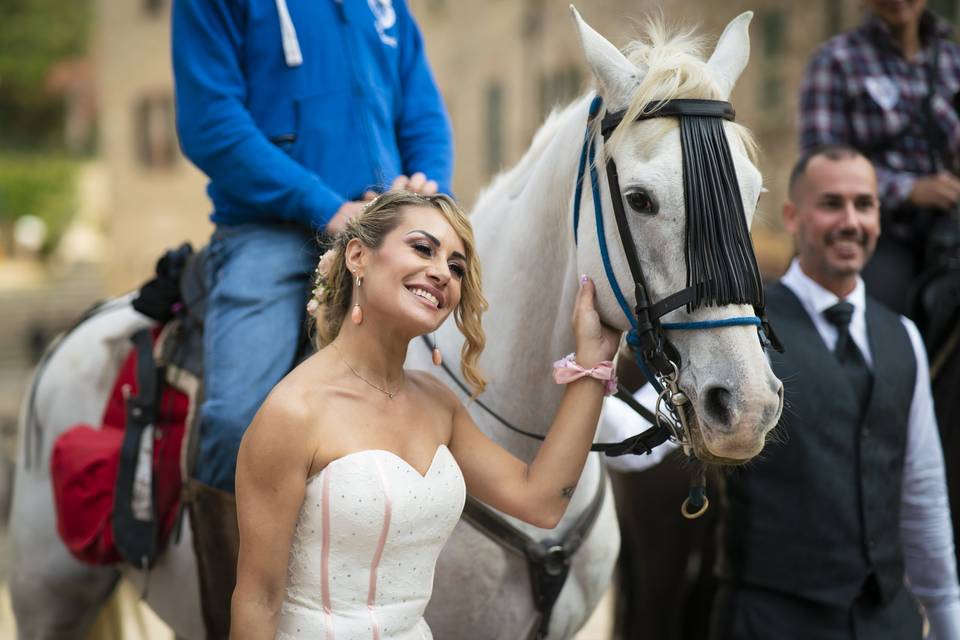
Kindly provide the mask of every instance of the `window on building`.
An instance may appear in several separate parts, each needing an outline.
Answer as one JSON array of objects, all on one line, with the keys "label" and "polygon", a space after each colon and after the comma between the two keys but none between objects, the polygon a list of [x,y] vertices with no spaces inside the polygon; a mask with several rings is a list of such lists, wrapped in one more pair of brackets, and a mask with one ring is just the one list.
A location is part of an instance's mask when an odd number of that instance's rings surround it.
[{"label": "window on building", "polygon": [[823,0],[824,6],[823,15],[824,13],[825,38],[829,38],[839,33],[843,30],[844,26],[843,20],[844,16],[844,3],[837,0]]},{"label": "window on building", "polygon": [[168,0],[143,0],[143,5],[146,12],[151,15],[160,15],[162,11],[166,8]]},{"label": "window on building", "polygon": [[439,14],[443,13],[446,9],[447,4],[446,0],[426,0],[426,6],[428,11],[434,14]]},{"label": "window on building", "polygon": [[763,54],[761,62],[761,76],[759,84],[759,105],[762,110],[769,112],[778,110],[784,105],[784,65],[786,48],[787,17],[785,12],[781,10],[771,10],[762,14],[760,22],[762,38],[761,50]]},{"label": "window on building", "polygon": [[762,19],[763,49],[763,53],[765,57],[781,57],[785,49],[785,26],[786,20],[784,12],[780,10],[771,10],[763,14]]},{"label": "window on building", "polygon": [[783,104],[783,83],[781,77],[777,73],[764,73],[761,84],[760,108],[766,111],[774,111],[780,108]]},{"label": "window on building", "polygon": [[545,20],[545,8],[544,0],[527,0],[525,4],[525,8],[521,30],[523,37],[529,40],[539,37],[543,32]]},{"label": "window on building", "polygon": [[487,139],[486,150],[486,168],[489,175],[495,174],[502,168],[503,160],[503,89],[501,84],[495,83],[488,86],[486,96],[486,134]]},{"label": "window on building", "polygon": [[172,97],[167,93],[145,95],[134,105],[134,138],[136,146],[136,154],[142,166],[152,169],[163,168],[173,165],[177,158],[177,144]]}]

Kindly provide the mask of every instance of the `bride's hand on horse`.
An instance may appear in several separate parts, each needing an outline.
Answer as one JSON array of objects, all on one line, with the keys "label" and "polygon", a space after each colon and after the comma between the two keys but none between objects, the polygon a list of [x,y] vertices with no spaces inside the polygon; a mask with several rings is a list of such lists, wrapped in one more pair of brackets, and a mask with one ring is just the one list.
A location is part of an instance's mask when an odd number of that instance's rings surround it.
[{"label": "bride's hand on horse", "polygon": [[592,280],[586,276],[581,276],[581,282],[575,304],[572,322],[576,339],[576,362],[586,368],[590,368],[599,362],[612,359],[619,346],[621,332],[602,323],[598,313],[595,308],[595,286]]},{"label": "bride's hand on horse", "polygon": [[428,179],[424,173],[420,172],[416,172],[410,176],[401,175],[394,179],[389,191],[394,191],[405,190],[424,195],[432,195],[438,192],[438,182]]},{"label": "bride's hand on horse", "polygon": [[[477,426],[468,410],[452,391],[438,380],[434,380],[436,396],[444,399],[454,412],[453,428],[449,446],[463,473],[469,494],[494,508],[541,528],[553,529],[563,517],[584,466],[597,426],[603,403],[604,382],[587,377],[567,384],[545,439],[533,460],[526,463],[492,440]],[[585,368],[591,368],[598,363],[612,358],[619,345],[619,332],[603,324],[594,306],[595,291],[593,282],[588,278],[582,281],[575,302],[572,321],[577,350],[576,361]]]}]

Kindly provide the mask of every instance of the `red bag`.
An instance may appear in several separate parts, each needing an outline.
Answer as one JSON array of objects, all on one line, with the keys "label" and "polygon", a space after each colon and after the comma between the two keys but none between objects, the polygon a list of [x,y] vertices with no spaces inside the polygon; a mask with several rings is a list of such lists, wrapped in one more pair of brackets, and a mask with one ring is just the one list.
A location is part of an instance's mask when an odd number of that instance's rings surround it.
[{"label": "red bag", "polygon": [[[136,394],[136,351],[132,350],[121,368],[105,410],[100,428],[79,424],[62,433],[54,443],[51,458],[51,477],[59,535],[73,555],[83,562],[93,564],[111,564],[122,560],[114,544],[112,517],[122,441],[126,422],[124,388],[132,395]],[[164,383],[154,434],[153,464],[158,528],[161,534],[161,544],[167,539],[175,523],[178,510],[181,486],[179,459],[189,405],[188,395]]]}]

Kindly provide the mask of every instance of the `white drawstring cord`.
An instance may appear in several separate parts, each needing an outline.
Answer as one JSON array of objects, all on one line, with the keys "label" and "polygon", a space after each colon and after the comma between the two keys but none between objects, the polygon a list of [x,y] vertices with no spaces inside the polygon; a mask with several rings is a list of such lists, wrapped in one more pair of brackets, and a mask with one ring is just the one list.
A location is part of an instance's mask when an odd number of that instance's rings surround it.
[{"label": "white drawstring cord", "polygon": [[275,0],[280,22],[282,41],[286,63],[288,67],[293,67],[300,66],[303,60],[296,32],[288,11],[286,0]]}]

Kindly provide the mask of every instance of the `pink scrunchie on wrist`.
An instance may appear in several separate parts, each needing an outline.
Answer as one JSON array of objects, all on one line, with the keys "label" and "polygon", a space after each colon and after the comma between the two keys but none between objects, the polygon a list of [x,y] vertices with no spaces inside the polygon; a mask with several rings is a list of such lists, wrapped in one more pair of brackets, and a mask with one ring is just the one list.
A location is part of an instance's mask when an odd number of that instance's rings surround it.
[{"label": "pink scrunchie on wrist", "polygon": [[585,369],[575,361],[575,354],[571,353],[562,359],[557,361],[553,365],[554,369],[553,376],[556,384],[567,384],[586,376],[588,376],[605,382],[605,395],[611,395],[616,392],[618,384],[613,362],[608,360],[597,363],[590,369]]}]

